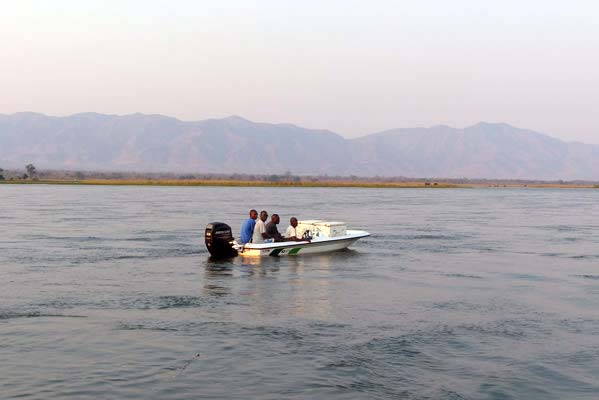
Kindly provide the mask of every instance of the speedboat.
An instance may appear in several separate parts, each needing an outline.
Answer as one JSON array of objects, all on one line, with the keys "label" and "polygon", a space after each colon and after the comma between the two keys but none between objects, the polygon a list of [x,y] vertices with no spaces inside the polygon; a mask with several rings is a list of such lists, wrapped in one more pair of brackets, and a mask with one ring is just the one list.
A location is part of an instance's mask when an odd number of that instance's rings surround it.
[{"label": "speedboat", "polygon": [[252,257],[269,256],[294,256],[330,252],[345,249],[360,239],[371,235],[367,232],[360,230],[348,230],[344,222],[331,222],[316,220],[306,220],[297,222],[296,233],[298,237],[302,237],[302,241],[290,241],[263,243],[250,243],[242,244],[234,239],[230,226],[224,223],[218,222],[209,223],[206,227],[205,234],[205,245],[213,258],[231,258],[239,255]]}]

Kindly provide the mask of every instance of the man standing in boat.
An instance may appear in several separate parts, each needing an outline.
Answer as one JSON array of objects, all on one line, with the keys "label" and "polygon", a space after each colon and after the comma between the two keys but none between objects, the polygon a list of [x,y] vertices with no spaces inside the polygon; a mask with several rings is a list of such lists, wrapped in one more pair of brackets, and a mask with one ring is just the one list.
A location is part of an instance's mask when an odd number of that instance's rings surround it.
[{"label": "man standing in boat", "polygon": [[256,223],[256,220],[258,215],[256,210],[252,209],[249,213],[249,218],[242,224],[241,231],[240,242],[243,244],[249,243],[252,239],[252,237]]}]

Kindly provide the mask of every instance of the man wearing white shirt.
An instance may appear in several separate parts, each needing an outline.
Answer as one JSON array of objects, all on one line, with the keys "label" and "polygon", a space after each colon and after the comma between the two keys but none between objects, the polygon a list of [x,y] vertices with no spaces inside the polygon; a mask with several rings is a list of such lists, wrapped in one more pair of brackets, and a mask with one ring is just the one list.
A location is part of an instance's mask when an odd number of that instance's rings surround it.
[{"label": "man wearing white shirt", "polygon": [[302,241],[303,239],[297,237],[296,228],[298,224],[298,222],[297,218],[293,217],[290,220],[290,224],[287,229],[284,236],[286,241]]},{"label": "man wearing white shirt", "polygon": [[252,240],[252,243],[264,243],[264,239],[269,238],[266,234],[265,222],[268,217],[268,213],[263,210],[260,214],[260,218],[256,222],[254,229]]}]

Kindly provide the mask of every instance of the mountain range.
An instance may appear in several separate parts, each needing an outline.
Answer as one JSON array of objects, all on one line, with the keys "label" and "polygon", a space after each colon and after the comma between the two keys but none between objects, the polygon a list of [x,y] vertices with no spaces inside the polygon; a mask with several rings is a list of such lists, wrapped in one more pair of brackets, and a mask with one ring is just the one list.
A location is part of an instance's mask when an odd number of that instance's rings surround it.
[{"label": "mountain range", "polygon": [[299,175],[310,174],[454,178],[599,180],[599,145],[565,142],[541,133],[514,127],[504,123],[481,123],[465,128],[455,128],[441,125],[428,128],[402,128],[371,134],[354,139],[347,139],[331,131],[308,129],[289,124],[256,123],[237,116],[191,122],[160,115],[133,114],[120,116],[94,113],[82,113],[64,117],[49,116],[37,113],[24,112],[0,116],[0,168],[16,168],[32,162],[40,169],[58,169],[217,173],[276,174],[288,172]]}]

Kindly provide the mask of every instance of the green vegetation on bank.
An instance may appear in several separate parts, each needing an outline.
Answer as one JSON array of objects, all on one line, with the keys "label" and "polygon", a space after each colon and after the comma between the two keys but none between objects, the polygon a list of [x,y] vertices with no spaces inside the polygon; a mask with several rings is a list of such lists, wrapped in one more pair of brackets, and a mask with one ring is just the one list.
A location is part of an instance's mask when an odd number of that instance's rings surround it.
[{"label": "green vegetation on bank", "polygon": [[289,172],[282,174],[259,175],[245,174],[190,174],[90,171],[48,170],[39,171],[32,163],[19,170],[4,170],[0,167],[0,184],[36,184],[59,185],[111,185],[134,186],[220,186],[243,187],[328,187],[383,188],[529,188],[592,188],[599,189],[598,181],[561,181],[470,179],[413,179],[402,177],[377,177],[339,176],[303,176],[293,175]]},{"label": "green vegetation on bank", "polygon": [[76,171],[45,171],[40,173],[33,164],[25,165],[26,174],[23,174],[19,171],[12,171],[9,179],[5,179],[0,168],[0,183],[9,184],[39,184],[62,185],[111,185],[134,186],[226,186],[249,187],[351,187],[374,188],[445,188],[466,187],[466,185],[421,181],[387,181],[375,179],[361,178],[353,176],[346,178],[312,177],[302,177],[292,175],[288,172],[282,175],[275,174],[262,176],[245,175],[234,175],[227,177],[211,175],[203,176],[193,175],[151,174],[86,172]]},{"label": "green vegetation on bank", "polygon": [[156,179],[96,179],[74,180],[41,180],[15,180],[3,181],[0,184],[42,184],[65,185],[111,185],[134,186],[215,186],[248,187],[344,187],[367,188],[448,188],[469,187],[466,185],[461,185],[444,183],[416,182],[363,182],[341,181],[274,181],[238,180],[178,180]]}]

